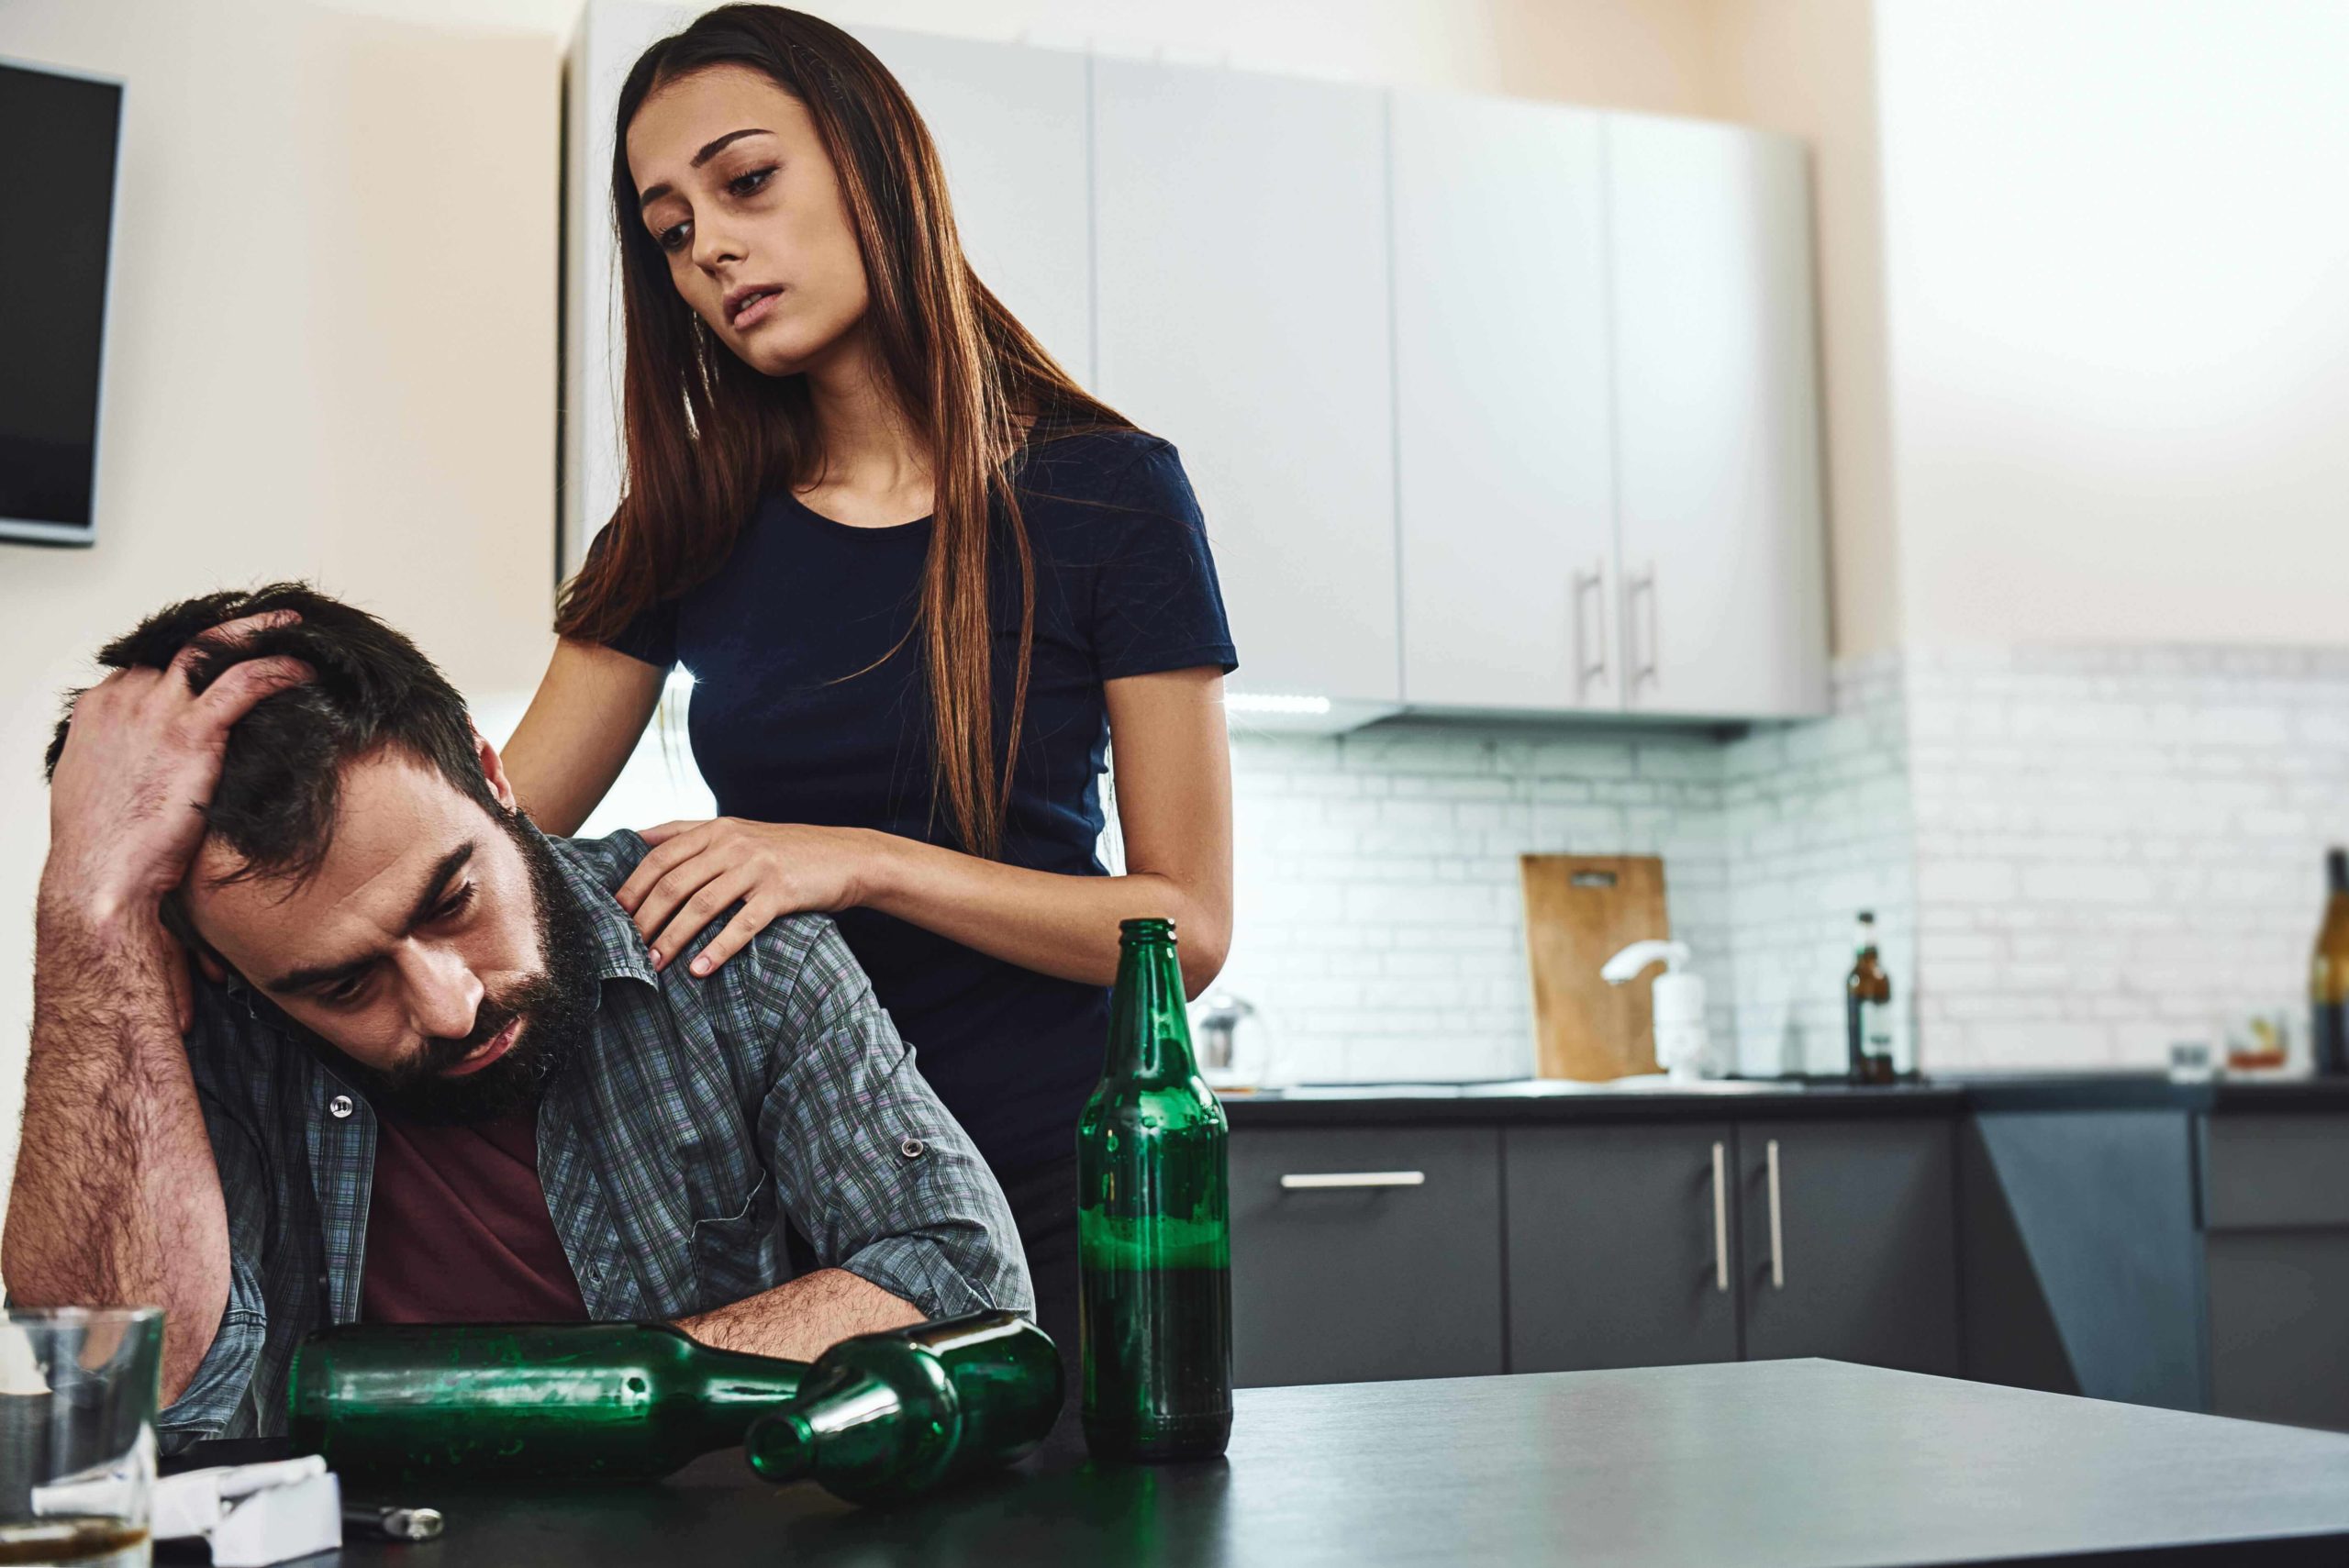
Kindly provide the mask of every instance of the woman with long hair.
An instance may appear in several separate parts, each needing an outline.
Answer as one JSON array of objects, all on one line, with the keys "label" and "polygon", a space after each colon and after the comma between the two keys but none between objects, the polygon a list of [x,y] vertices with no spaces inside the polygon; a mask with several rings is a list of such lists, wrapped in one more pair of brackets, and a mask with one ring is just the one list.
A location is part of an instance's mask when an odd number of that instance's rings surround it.
[{"label": "woman with long hair", "polygon": [[[663,968],[716,925],[687,973],[708,974],[772,920],[799,911],[832,913],[930,1081],[988,1159],[1009,1195],[1037,1287],[1040,1322],[1074,1355],[1076,1322],[1074,1124],[1099,1071],[1121,918],[1173,917],[1194,995],[1220,969],[1230,922],[1230,801],[1220,683],[1236,661],[1197,508],[1175,451],[1085,393],[974,275],[961,250],[936,148],[901,85],[861,43],[819,19],[773,6],[729,5],[647,49],[620,91],[612,184],[625,322],[623,497],[559,605],[557,653],[504,759],[521,799],[548,831],[573,832],[602,798],[641,736],[674,663],[693,672],[690,742],[722,816],[647,829],[652,850],[618,894]],[[1123,873],[1108,875],[1096,852],[1105,821],[1099,783],[1113,740]]]}]

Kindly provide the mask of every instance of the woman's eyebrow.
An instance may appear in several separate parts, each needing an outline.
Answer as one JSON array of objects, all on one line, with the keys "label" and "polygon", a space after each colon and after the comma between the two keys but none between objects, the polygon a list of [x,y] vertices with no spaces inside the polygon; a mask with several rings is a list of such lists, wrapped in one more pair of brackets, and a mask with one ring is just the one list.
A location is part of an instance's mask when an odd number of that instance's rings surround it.
[{"label": "woman's eyebrow", "polygon": [[[758,135],[773,135],[771,131],[757,128],[747,128],[729,132],[707,143],[690,160],[690,167],[700,168],[727,145],[742,138]],[[640,211],[673,192],[673,186],[665,182],[651,186],[640,195]]]}]

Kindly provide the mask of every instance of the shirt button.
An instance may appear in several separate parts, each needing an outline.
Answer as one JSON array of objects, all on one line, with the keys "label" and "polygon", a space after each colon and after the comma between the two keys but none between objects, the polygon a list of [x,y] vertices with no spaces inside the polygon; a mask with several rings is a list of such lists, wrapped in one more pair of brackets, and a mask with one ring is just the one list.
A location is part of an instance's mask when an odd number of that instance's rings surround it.
[{"label": "shirt button", "polygon": [[917,1138],[907,1137],[901,1141],[898,1151],[902,1157],[908,1161],[919,1159],[926,1153],[926,1144]]},{"label": "shirt button", "polygon": [[328,1107],[330,1115],[337,1119],[347,1118],[353,1113],[354,1104],[350,1095],[339,1094],[330,1100]]}]

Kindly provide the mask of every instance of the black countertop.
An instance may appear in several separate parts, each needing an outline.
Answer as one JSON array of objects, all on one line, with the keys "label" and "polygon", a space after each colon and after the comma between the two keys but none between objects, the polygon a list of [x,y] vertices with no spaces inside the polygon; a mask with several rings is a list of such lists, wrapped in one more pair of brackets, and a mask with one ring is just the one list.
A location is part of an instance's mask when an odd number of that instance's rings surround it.
[{"label": "black countertop", "polygon": [[2349,1113],[2349,1079],[2243,1078],[2181,1084],[2154,1073],[2071,1073],[1960,1074],[1869,1088],[1831,1080],[1737,1080],[1728,1088],[1566,1086],[1560,1092],[1502,1092],[1479,1084],[1335,1085],[1226,1094],[1223,1102],[1234,1128],[1397,1123],[1531,1123],[1835,1118],[1992,1111],[2146,1109],[2232,1113]]},{"label": "black countertop", "polygon": [[737,1451],[711,1455],[658,1485],[506,1488],[402,1498],[443,1508],[447,1536],[425,1548],[352,1542],[328,1562],[440,1567],[751,1562],[877,1565],[1112,1564],[1378,1568],[1573,1563],[1589,1568],[1731,1564],[1832,1568],[1982,1562],[2339,1564],[2349,1551],[2349,1437],[1817,1361],[1241,1390],[1227,1460],[1163,1467],[1095,1466],[1069,1450],[1038,1455],[1015,1471],[892,1512],[855,1510],[807,1484],[779,1489],[752,1478]]}]

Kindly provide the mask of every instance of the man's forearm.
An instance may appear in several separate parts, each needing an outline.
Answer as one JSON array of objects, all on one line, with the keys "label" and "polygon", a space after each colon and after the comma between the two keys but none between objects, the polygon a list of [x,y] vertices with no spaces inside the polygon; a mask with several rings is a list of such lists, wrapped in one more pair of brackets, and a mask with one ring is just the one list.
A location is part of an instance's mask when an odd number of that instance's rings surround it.
[{"label": "man's forearm", "polygon": [[161,1386],[167,1404],[184,1387],[213,1340],[228,1296],[230,1260],[228,1224],[217,1171],[176,1022],[173,993],[165,964],[180,961],[150,912],[109,917],[45,897],[37,922],[34,1016],[21,1140],[0,1255],[11,1297],[24,1306],[161,1306],[167,1311]]},{"label": "man's forearm", "polygon": [[841,1339],[923,1321],[923,1314],[903,1299],[843,1269],[824,1269],[808,1273],[762,1294],[700,1315],[677,1319],[675,1325],[696,1340],[715,1348],[810,1362]]}]

